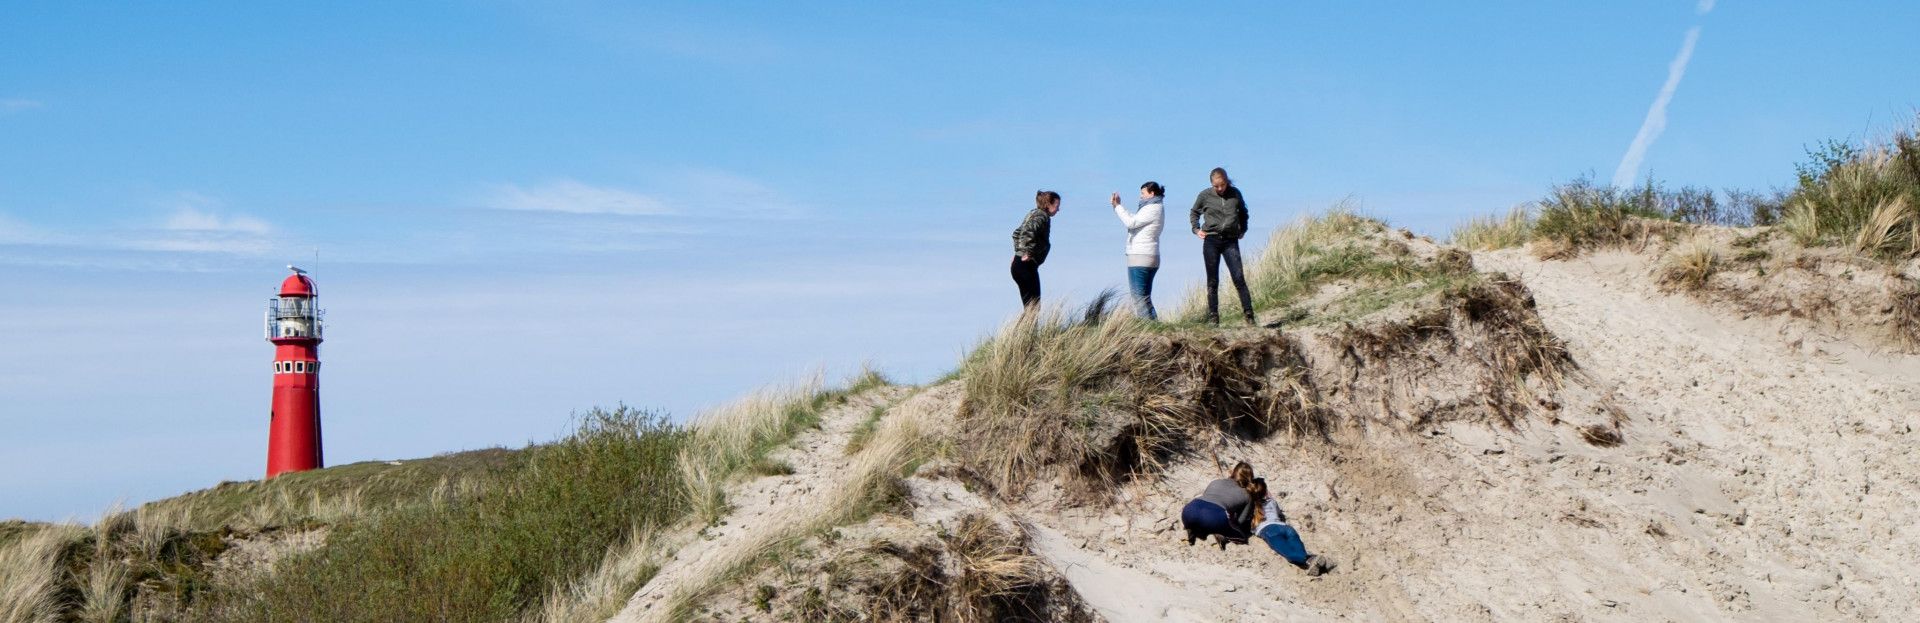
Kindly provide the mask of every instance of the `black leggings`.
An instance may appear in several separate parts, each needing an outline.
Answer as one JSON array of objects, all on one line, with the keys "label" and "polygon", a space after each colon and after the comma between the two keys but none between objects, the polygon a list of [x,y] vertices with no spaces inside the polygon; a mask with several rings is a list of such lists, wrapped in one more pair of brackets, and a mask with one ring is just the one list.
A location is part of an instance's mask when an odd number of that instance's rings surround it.
[{"label": "black leggings", "polygon": [[1036,306],[1041,296],[1041,288],[1038,270],[1039,264],[1035,262],[1015,257],[1012,262],[1010,269],[1012,277],[1019,289],[1022,306]]},{"label": "black leggings", "polygon": [[1254,324],[1254,314],[1248,287],[1245,281],[1238,240],[1209,237],[1203,240],[1203,259],[1206,270],[1208,313],[1207,320],[1217,323],[1219,316],[1218,291],[1219,279],[1219,261],[1224,258],[1231,278],[1239,296],[1243,312],[1249,324]]}]

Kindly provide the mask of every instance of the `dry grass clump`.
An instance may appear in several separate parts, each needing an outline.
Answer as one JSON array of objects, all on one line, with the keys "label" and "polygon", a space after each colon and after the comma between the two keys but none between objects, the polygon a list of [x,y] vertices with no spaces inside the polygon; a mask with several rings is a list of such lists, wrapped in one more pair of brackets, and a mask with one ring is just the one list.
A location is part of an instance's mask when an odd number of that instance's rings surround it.
[{"label": "dry grass clump", "polygon": [[538,609],[529,612],[522,620],[528,623],[599,623],[609,619],[619,612],[630,596],[658,571],[661,558],[665,555],[652,530],[636,527],[618,547],[610,548],[592,571],[571,582],[557,583],[551,588]]},{"label": "dry grass clump", "polygon": [[1670,255],[1661,267],[1659,281],[1662,287],[1668,290],[1698,291],[1706,287],[1708,281],[1722,266],[1722,256],[1712,240],[1704,236],[1696,236],[1690,244]]},{"label": "dry grass clump", "polygon": [[1813,162],[1800,165],[1799,185],[1788,198],[1781,226],[1803,245],[1842,246],[1866,256],[1895,261],[1920,255],[1920,140],[1912,127],[1895,132],[1887,139],[1862,146],[1832,142],[1811,154]]},{"label": "dry grass clump", "polygon": [[1504,216],[1490,215],[1473,218],[1453,230],[1450,239],[1451,244],[1473,251],[1495,250],[1522,246],[1532,239],[1533,219],[1526,206],[1515,206]]},{"label": "dry grass clump", "polygon": [[136,519],[133,513],[120,512],[117,507],[107,510],[93,527],[91,554],[88,561],[84,580],[80,585],[82,601],[78,614],[79,620],[91,623],[117,623],[127,616],[132,590],[130,584],[137,561],[122,557],[115,544],[134,532]]},{"label": "dry grass clump", "polygon": [[956,606],[953,619],[963,623],[1016,620],[1048,620],[1049,611],[1047,606],[1049,574],[1043,562],[1031,552],[1027,535],[1017,525],[1009,529],[987,515],[974,514],[963,517],[947,541],[951,553],[956,560],[959,572],[949,588]]},{"label": "dry grass clump", "polygon": [[1130,317],[1115,317],[1096,324],[1069,322],[1058,307],[1023,315],[1008,323],[992,338],[974,351],[961,369],[966,382],[960,415],[963,445],[979,450],[963,453],[977,474],[998,491],[1013,491],[1048,465],[1083,465],[1106,450],[1106,440],[1115,435],[1122,419],[1107,417],[1112,410],[1131,410],[1137,417],[1136,427],[1150,431],[1175,427],[1188,418],[1169,411],[1175,404],[1143,405],[1142,388],[1116,388],[1117,379],[1171,377],[1170,363],[1139,356],[1152,336],[1148,324]]},{"label": "dry grass clump", "polygon": [[63,614],[62,591],[66,570],[64,562],[73,543],[83,536],[84,529],[72,526],[52,525],[19,535],[0,547],[0,623],[48,623],[60,620]]}]

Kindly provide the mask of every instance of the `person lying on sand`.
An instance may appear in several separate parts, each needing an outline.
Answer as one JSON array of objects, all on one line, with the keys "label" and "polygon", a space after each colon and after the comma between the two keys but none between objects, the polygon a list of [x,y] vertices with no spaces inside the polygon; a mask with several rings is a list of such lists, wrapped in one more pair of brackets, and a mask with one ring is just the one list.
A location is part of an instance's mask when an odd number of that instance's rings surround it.
[{"label": "person lying on sand", "polygon": [[1224,551],[1228,541],[1246,543],[1252,518],[1253,501],[1247,491],[1255,479],[1251,465],[1243,461],[1236,464],[1229,473],[1230,477],[1215,480],[1208,484],[1201,496],[1191,501],[1183,508],[1181,519],[1186,532],[1189,547],[1198,540],[1212,536]]},{"label": "person lying on sand", "polygon": [[1286,523],[1285,517],[1277,503],[1270,495],[1264,478],[1254,478],[1248,492],[1256,504],[1253,517],[1256,527],[1254,533],[1274,551],[1295,566],[1305,570],[1312,576],[1319,576],[1334,568],[1335,564],[1327,557],[1308,553],[1297,531]]}]

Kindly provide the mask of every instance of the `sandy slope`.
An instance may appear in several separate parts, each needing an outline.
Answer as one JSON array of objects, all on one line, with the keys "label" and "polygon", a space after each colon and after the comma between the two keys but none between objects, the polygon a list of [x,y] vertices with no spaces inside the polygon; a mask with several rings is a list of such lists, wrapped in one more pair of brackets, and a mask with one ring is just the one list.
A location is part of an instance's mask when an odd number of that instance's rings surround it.
[{"label": "sandy slope", "polygon": [[[1625,444],[1607,449],[1588,445],[1567,425],[1534,420],[1516,431],[1460,422],[1408,433],[1348,434],[1334,443],[1221,439],[1215,449],[1224,460],[1248,459],[1269,479],[1309,547],[1342,563],[1334,574],[1311,579],[1262,547],[1188,547],[1175,528],[1179,507],[1216,474],[1208,458],[1173,465],[1161,478],[1126,485],[1111,508],[1068,504],[1044,489],[1008,510],[1030,526],[1034,550],[1069,580],[1087,604],[1108,620],[1674,620],[1914,620],[1920,613],[1920,530],[1907,514],[1920,503],[1920,454],[1912,450],[1920,417],[1920,357],[1878,353],[1783,320],[1743,320],[1655,288],[1645,259],[1617,252],[1564,262],[1540,262],[1516,250],[1476,256],[1480,268],[1514,273],[1532,289],[1548,327],[1564,339],[1588,380],[1627,415]],[[650,606],[757,529],[781,520],[785,506],[832,481],[858,406],[828,414],[824,430],[806,434],[788,457],[797,473],[748,482],[739,498],[748,501],[725,524],[681,551],[617,620],[657,618]],[[994,504],[968,493],[958,482],[937,477],[911,478],[916,520],[927,525]]]},{"label": "sandy slope", "polygon": [[1250,459],[1266,473],[1310,546],[1345,563],[1334,575],[1311,580],[1260,548],[1189,548],[1169,529],[1180,505],[1210,477],[1210,465],[1180,465],[1159,482],[1130,487],[1133,509],[1058,511],[1036,503],[1026,515],[1042,527],[1041,549],[1096,609],[1114,620],[1218,620],[1255,616],[1294,620],[1353,618],[1368,620],[1803,620],[1811,618],[1910,620],[1920,613],[1920,532],[1906,513],[1920,501],[1920,455],[1910,450],[1920,397],[1920,359],[1878,354],[1789,325],[1727,320],[1689,299],[1657,293],[1641,260],[1621,253],[1548,264],[1510,251],[1476,258],[1484,269],[1514,272],[1533,290],[1548,326],[1567,340],[1585,372],[1629,414],[1626,445],[1599,449],[1576,440],[1568,429],[1538,423],[1518,432],[1455,424],[1417,436],[1378,436],[1325,446],[1223,444],[1222,457]]}]

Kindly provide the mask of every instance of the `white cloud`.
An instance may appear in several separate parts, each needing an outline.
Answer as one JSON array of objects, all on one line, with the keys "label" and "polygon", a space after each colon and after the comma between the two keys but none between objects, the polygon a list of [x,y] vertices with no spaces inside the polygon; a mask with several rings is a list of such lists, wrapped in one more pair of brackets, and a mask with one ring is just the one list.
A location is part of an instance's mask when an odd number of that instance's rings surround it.
[{"label": "white cloud", "polygon": [[1648,111],[1642,125],[1619,164],[1612,178],[1613,185],[1621,187],[1631,185],[1650,147],[1664,131],[1667,123],[1667,108],[1679,86],[1692,55],[1700,33],[1700,27],[1696,26],[1687,31],[1681,50],[1671,62],[1667,79]]},{"label": "white cloud", "polygon": [[644,215],[665,215],[673,212],[665,203],[654,197],[616,188],[594,186],[569,179],[563,179],[532,188],[524,188],[511,184],[497,186],[484,203],[491,208],[507,210],[542,211],[582,214]]},{"label": "white cloud", "polygon": [[10,98],[8,99],[0,99],[0,114],[5,114],[40,108],[44,106],[43,102],[29,99]]},{"label": "white cloud", "polygon": [[1710,12],[1714,9],[1717,0],[1698,0],[1696,6],[1696,13],[1699,15],[1704,15]]},{"label": "white cloud", "polygon": [[114,262],[126,259],[113,257],[119,252],[132,251],[243,255],[264,255],[274,250],[279,242],[271,225],[264,220],[243,214],[217,212],[218,200],[194,193],[182,193],[165,201],[175,209],[159,222],[128,223],[101,229],[49,230],[0,214],[0,245],[33,245],[40,248],[30,256],[13,255],[0,259],[2,264],[91,265],[101,261]]},{"label": "white cloud", "polygon": [[194,232],[240,234],[264,236],[272,232],[271,226],[263,220],[245,215],[222,216],[218,214],[189,207],[184,207],[173,213],[163,225],[163,229],[174,232]]},{"label": "white cloud", "polygon": [[264,220],[243,214],[221,212],[222,202],[216,198],[189,191],[180,193],[167,203],[175,208],[157,229],[136,232],[123,242],[126,248],[138,250],[189,253],[216,253],[246,255],[262,255],[274,249],[273,227]]},{"label": "white cloud", "polygon": [[240,255],[264,255],[273,248],[272,242],[263,238],[201,233],[134,239],[126,242],[125,247],[133,250],[187,253],[216,253]]},{"label": "white cloud", "polygon": [[57,241],[57,237],[50,233],[0,213],[0,245],[16,244],[20,245],[31,244],[45,244]]}]

